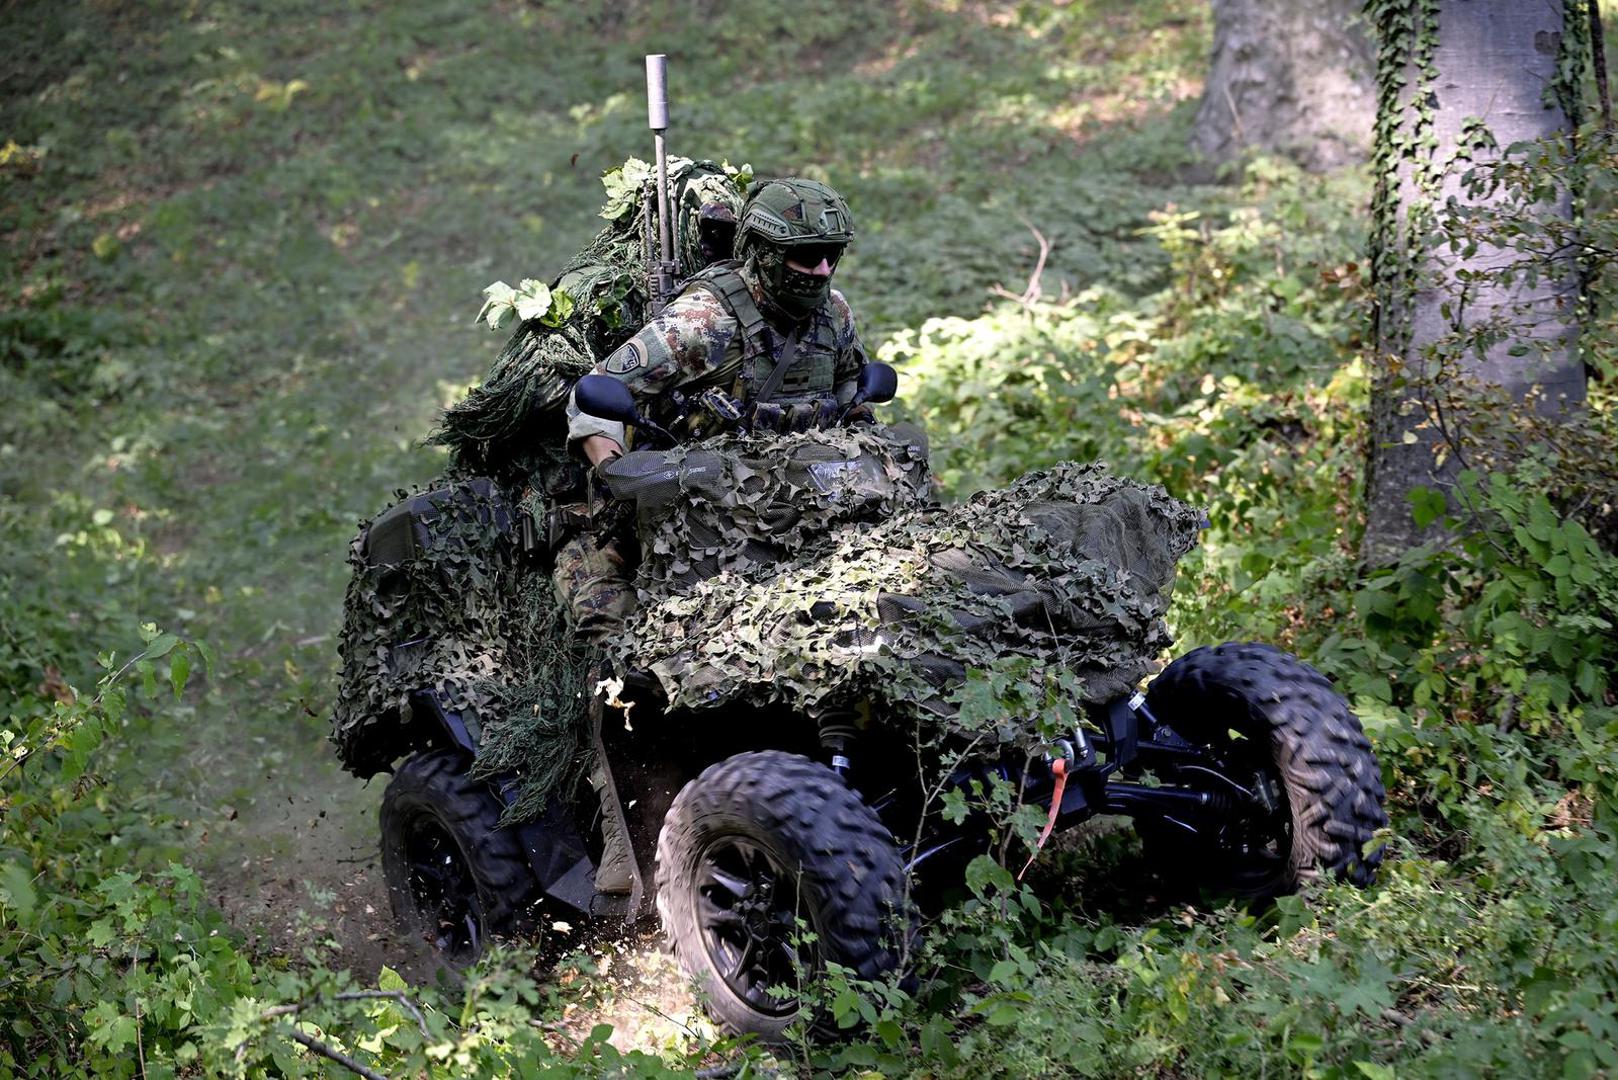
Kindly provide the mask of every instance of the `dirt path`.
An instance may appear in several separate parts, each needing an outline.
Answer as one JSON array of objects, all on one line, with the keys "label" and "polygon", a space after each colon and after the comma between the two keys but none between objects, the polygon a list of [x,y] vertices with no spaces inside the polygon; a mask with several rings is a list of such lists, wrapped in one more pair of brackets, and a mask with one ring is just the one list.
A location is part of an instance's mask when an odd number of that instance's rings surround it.
[{"label": "dirt path", "polygon": [[[374,985],[382,966],[392,967],[413,982],[432,981],[436,966],[423,947],[394,923],[378,856],[377,811],[387,778],[379,775],[366,785],[341,770],[323,743],[265,772],[252,796],[225,810],[207,832],[204,873],[213,900],[256,949],[295,957],[315,949],[329,966],[348,969],[363,984]],[[715,1036],[656,931],[629,939],[596,942],[585,954],[547,974],[568,996],[557,1031],[558,1042],[581,1042],[596,1024],[611,1024],[619,1050],[681,1049]]]},{"label": "dirt path", "polygon": [[214,809],[199,839],[200,866],[211,898],[259,952],[298,956],[308,949],[321,950],[330,966],[349,969],[361,982],[373,985],[383,964],[397,968],[411,960],[411,944],[395,931],[381,874],[377,841],[377,811],[386,776],[365,785],[341,770],[327,745],[313,740],[277,755],[248,781],[239,761],[214,760],[204,751],[195,762],[218,792],[235,791],[236,800],[204,798]]}]

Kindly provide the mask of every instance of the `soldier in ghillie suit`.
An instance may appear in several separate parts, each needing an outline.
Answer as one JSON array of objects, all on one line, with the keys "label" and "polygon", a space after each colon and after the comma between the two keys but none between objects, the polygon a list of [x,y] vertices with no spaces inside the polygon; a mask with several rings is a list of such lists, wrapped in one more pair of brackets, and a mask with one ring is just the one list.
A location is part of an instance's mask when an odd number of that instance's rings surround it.
[{"label": "soldier in ghillie suit", "polygon": [[[564,406],[573,382],[616,349],[652,315],[648,285],[655,200],[651,166],[634,158],[602,177],[609,199],[600,215],[609,222],[549,286],[525,281],[522,294],[499,282],[485,291],[489,300],[482,314],[495,329],[514,313],[523,320],[479,387],[447,410],[430,441],[449,447],[455,472],[492,477],[517,490],[531,486],[550,495],[552,505],[575,496],[583,476],[563,451]],[[674,158],[669,161],[669,190],[676,275],[683,279],[730,255],[748,171],[709,161]]]},{"label": "soldier in ghillie suit", "polygon": [[[691,278],[678,298],[593,369],[626,383],[646,417],[682,435],[698,437],[724,425],[743,421],[754,430],[801,431],[829,425],[852,400],[865,356],[848,302],[829,282],[855,231],[846,202],[831,187],[813,180],[790,178],[760,182],[751,189],[737,225],[735,260],[717,263]],[[612,636],[635,603],[623,541],[587,532],[576,536],[558,551],[553,580],[579,634],[598,645]],[[583,414],[571,399],[568,406],[568,445],[595,468],[623,453],[627,441],[623,423]]]},{"label": "soldier in ghillie suit", "polygon": [[[655,186],[652,166],[633,158],[604,175],[606,225],[550,284],[525,280],[519,291],[497,282],[481,315],[496,329],[515,315],[521,322],[480,386],[446,412],[431,440],[450,449],[450,465],[434,485],[407,495],[365,524],[350,547],[351,578],[341,640],[342,678],[333,713],[333,739],[346,767],[363,778],[373,775],[427,736],[410,698],[427,687],[479,748],[479,769],[522,772],[525,793],[512,818],[533,816],[549,790],[567,787],[587,755],[580,702],[590,653],[557,633],[565,622],[547,577],[522,572],[519,548],[546,547],[566,523],[563,511],[584,499],[584,467],[567,455],[565,406],[572,383],[629,338],[651,315]],[[674,274],[685,278],[730,255],[750,169],[673,157],[667,164]],[[524,520],[539,526],[539,537],[517,536]]]}]

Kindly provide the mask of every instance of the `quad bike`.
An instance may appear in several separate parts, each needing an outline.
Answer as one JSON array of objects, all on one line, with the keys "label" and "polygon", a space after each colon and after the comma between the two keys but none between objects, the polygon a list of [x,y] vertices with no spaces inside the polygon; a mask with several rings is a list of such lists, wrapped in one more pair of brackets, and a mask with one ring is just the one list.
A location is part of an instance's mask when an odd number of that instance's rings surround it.
[{"label": "quad bike", "polygon": [[[1158,491],[1081,466],[1059,467],[951,510],[934,504],[920,434],[878,426],[790,436],[726,435],[692,446],[632,450],[605,471],[605,482],[642,539],[641,605],[605,665],[617,677],[580,712],[590,754],[601,766],[600,793],[552,794],[523,821],[506,822],[525,777],[478,767],[485,741],[503,720],[462,680],[471,633],[460,625],[436,654],[432,627],[397,627],[397,639],[344,660],[349,719],[336,740],[355,772],[378,771],[405,753],[383,797],[382,859],[396,913],[452,964],[468,963],[492,936],[545,934],[553,924],[622,926],[655,916],[716,1021],[733,1030],[775,1038],[801,1013],[798,989],[829,961],[873,979],[899,967],[916,928],[915,902],[957,883],[968,859],[987,848],[988,814],[945,820],[939,795],[1006,785],[1060,830],[1104,813],[1132,817],[1149,859],[1204,887],[1257,898],[1285,893],[1320,875],[1367,884],[1382,855],[1367,846],[1385,820],[1379,769],[1360,725],[1329,681],[1301,660],[1265,644],[1229,644],[1188,651],[1137,690],[1167,639],[1161,620],[1177,561],[1194,542],[1201,515]],[[445,595],[479,562],[499,561],[512,581],[537,574],[520,542],[537,530],[488,482],[466,481],[405,500],[368,525],[353,549],[367,607],[350,595],[350,621],[400,610],[405,568],[433,551],[459,553],[427,578]],[[1010,717],[986,735],[956,727],[968,669],[1010,654],[1078,692],[1063,714],[1078,721],[1062,731],[1037,717]],[[606,813],[631,841],[633,886],[626,897],[594,890]],[[589,375],[576,388],[581,408],[656,435],[616,381]],[[893,396],[893,370],[868,364],[861,395],[876,402]],[[495,680],[506,648],[472,665]],[[375,584],[392,580],[394,601],[377,602]],[[386,695],[366,691],[364,680],[389,682]],[[940,774],[918,775],[918,753]]]}]

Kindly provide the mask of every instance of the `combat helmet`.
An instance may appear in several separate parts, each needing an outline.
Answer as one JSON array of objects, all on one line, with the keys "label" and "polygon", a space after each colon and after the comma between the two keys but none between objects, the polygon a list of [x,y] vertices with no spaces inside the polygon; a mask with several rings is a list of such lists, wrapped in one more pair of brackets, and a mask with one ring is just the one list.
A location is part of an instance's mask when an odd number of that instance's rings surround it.
[{"label": "combat helmet", "polygon": [[845,200],[828,185],[805,178],[784,178],[758,182],[749,193],[737,225],[736,256],[757,275],[767,300],[791,317],[802,318],[822,305],[829,292],[831,279],[794,270],[787,265],[788,258],[802,265],[816,265],[823,259],[834,269],[845,248],[854,238],[853,221]]}]

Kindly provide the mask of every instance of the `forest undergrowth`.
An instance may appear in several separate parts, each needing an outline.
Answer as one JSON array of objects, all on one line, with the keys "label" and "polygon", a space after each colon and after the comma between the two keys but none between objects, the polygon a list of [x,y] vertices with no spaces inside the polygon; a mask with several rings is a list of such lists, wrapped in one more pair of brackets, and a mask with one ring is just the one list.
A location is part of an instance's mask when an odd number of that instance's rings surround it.
[{"label": "forest undergrowth", "polygon": [[[1202,2],[805,4],[790,18],[765,5],[694,20],[643,2],[600,14],[505,2],[474,13],[446,1],[368,7],[224,0],[200,4],[7,6],[0,105],[0,690],[0,1076],[344,1075],[312,1042],[395,1076],[669,1075],[729,1061],[745,1069],[927,1075],[1591,1076],[1618,1071],[1618,712],[1614,706],[1618,564],[1554,487],[1550,448],[1470,481],[1451,541],[1371,574],[1358,565],[1368,372],[1365,177],[1354,171],[1321,178],[1263,159],[1214,186],[1179,179],[1210,28]],[[1171,619],[1179,650],[1232,639],[1273,641],[1311,660],[1350,698],[1377,747],[1390,797],[1387,862],[1371,890],[1326,884],[1268,907],[1189,902],[1166,889],[1126,829],[1043,853],[1027,884],[992,863],[970,875],[971,896],[930,926],[915,993],[828,978],[825,1005],[849,1037],[764,1053],[676,1017],[652,1029],[593,1022],[675,1007],[600,976],[644,960],[585,952],[548,974],[520,950],[498,953],[453,987],[414,974],[369,872],[379,792],[341,774],[324,742],[346,547],[355,524],[440,465],[417,441],[502,344],[471,321],[488,280],[548,276],[593,231],[602,171],[645,149],[639,59],[650,50],[670,53],[679,151],[827,178],[850,198],[861,236],[840,275],[874,350],[901,368],[901,408],[929,426],[936,472],[954,497],[1063,459],[1100,460],[1208,509],[1203,544],[1184,561]],[[1610,317],[1597,328],[1588,445],[1611,448]],[[1425,496],[1411,510],[1428,519],[1453,511]]]}]

